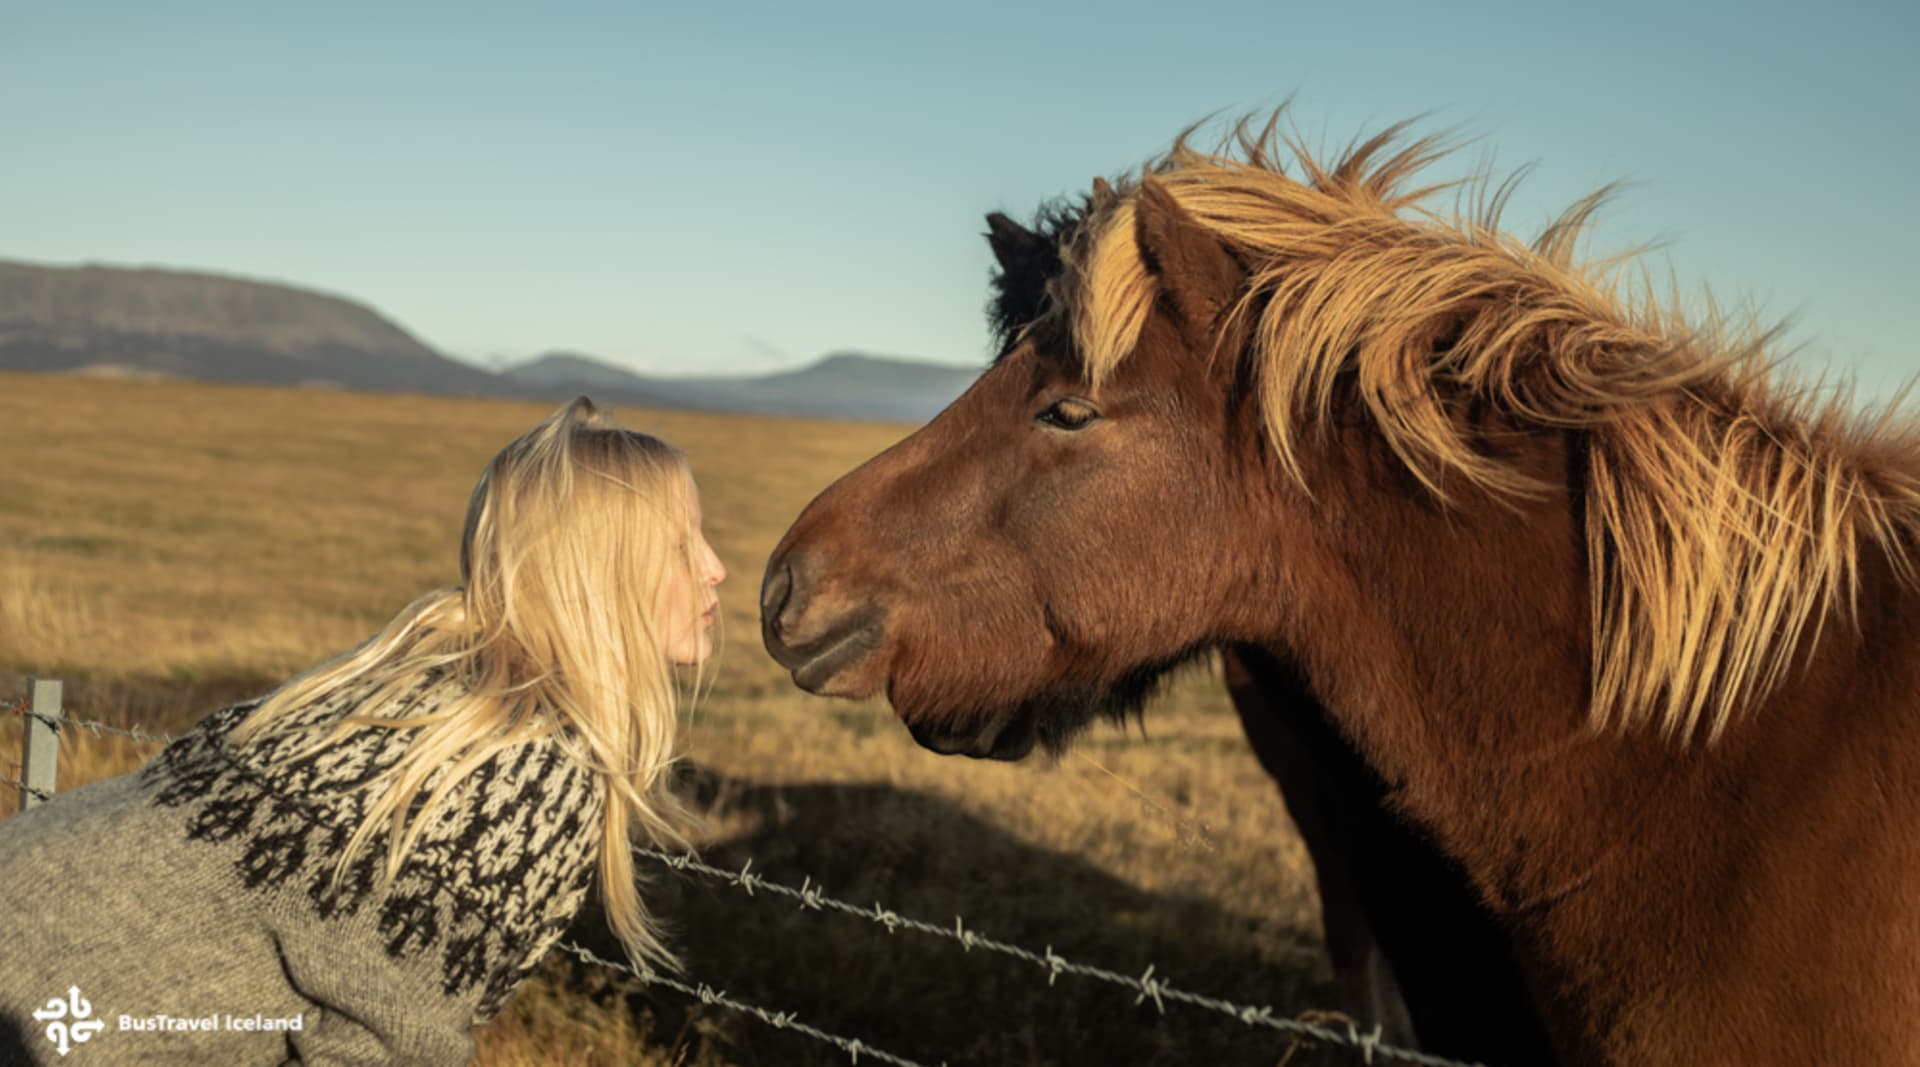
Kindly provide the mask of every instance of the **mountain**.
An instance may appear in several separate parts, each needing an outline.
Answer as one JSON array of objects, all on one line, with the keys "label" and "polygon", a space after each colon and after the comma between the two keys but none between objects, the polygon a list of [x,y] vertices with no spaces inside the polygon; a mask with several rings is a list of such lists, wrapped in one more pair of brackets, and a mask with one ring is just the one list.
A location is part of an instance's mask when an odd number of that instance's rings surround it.
[{"label": "mountain", "polygon": [[624,404],[840,419],[906,422],[925,422],[966,390],[979,375],[980,369],[853,353],[834,353],[804,368],[759,376],[678,378],[640,375],[575,353],[552,353],[502,372],[502,377],[552,400],[564,393],[582,393]]},{"label": "mountain", "polygon": [[196,272],[99,266],[55,267],[0,261],[0,371],[103,372],[254,384],[317,385],[372,391],[562,399],[581,393],[622,405],[900,422],[924,422],[970,386],[980,370],[851,353],[836,353],[802,369],[752,377],[660,377],[641,375],[579,353],[551,353],[497,374],[445,357],[363,303],[283,285]]},{"label": "mountain", "polygon": [[499,372],[503,379],[531,388],[562,387],[584,387],[606,389],[640,389],[651,385],[651,380],[639,374],[595,359],[589,356],[568,352],[556,352],[543,355],[522,364],[505,368]]},{"label": "mountain", "polygon": [[580,354],[555,352],[538,357],[528,362],[501,370],[497,377],[517,394],[559,400],[583,393],[607,402],[650,407],[685,407],[658,386],[655,380]]},{"label": "mountain", "polygon": [[504,391],[495,376],[440,355],[370,308],[348,300],[287,286],[202,273],[89,265],[69,268],[0,261],[0,369],[58,371],[110,368],[204,380],[285,385],[320,385],[367,390],[496,395]]}]

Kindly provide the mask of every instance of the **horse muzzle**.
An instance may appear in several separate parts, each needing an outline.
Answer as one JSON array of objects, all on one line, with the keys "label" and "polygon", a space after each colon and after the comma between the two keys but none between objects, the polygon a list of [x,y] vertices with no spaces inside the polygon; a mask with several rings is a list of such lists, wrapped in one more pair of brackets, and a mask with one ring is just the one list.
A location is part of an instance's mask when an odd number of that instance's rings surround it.
[{"label": "horse muzzle", "polygon": [[851,669],[879,651],[885,639],[885,610],[870,600],[836,610],[815,594],[817,586],[805,556],[775,556],[761,586],[761,619],[763,644],[777,663],[789,670],[796,686],[816,695],[857,698],[871,694],[878,682],[857,677]]}]

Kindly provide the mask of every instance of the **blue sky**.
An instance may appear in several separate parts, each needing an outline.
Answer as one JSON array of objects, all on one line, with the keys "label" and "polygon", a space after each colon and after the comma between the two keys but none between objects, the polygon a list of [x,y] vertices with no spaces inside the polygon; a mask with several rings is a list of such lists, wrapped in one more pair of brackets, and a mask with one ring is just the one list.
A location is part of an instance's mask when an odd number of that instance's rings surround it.
[{"label": "blue sky", "polygon": [[1687,10],[1665,4],[1285,4],[919,5],[519,5],[0,3],[0,259],[176,266],[291,282],[364,300],[446,353],[480,362],[570,348],[653,373],[732,373],[794,366],[841,348],[968,364],[986,359],[984,212],[1030,213],[1040,202],[1139,164],[1197,118],[1267,108],[1293,95],[1292,119],[1310,141],[1331,148],[1399,119],[1425,115],[1421,131],[1457,127],[1478,139],[1453,166],[1534,167],[1507,219],[1528,236],[1564,204],[1610,180],[1630,182],[1601,220],[1596,251],[1654,242],[1656,271],[1772,319],[1791,317],[1799,364],[1857,374],[1864,393],[1882,394],[1920,368],[1907,320],[1920,296],[1920,227],[1912,194],[1920,168],[1920,5],[1727,5]]}]

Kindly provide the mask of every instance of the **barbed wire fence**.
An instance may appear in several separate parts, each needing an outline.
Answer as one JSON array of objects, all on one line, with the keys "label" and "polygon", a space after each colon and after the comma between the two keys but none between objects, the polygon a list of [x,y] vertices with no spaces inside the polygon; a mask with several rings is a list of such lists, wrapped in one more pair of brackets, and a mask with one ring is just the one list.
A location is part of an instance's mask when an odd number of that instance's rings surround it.
[{"label": "barbed wire fence", "polygon": [[[956,915],[951,927],[904,915],[877,902],[868,908],[831,897],[808,876],[797,887],[753,873],[751,857],[737,870],[705,864],[692,854],[673,854],[647,847],[634,847],[634,854],[679,872],[726,883],[751,897],[760,891],[797,901],[800,909],[856,917],[883,927],[890,934],[902,930],[955,942],[967,953],[976,948],[1024,962],[1045,972],[1051,988],[1062,974],[1113,985],[1133,994],[1136,1007],[1150,1000],[1163,1016],[1168,1002],[1216,1012],[1246,1025],[1269,1028],[1292,1039],[1282,1063],[1307,1042],[1353,1050],[1366,1065],[1388,1060],[1424,1067],[1485,1067],[1386,1043],[1379,1025],[1367,1030],[1334,1012],[1307,1012],[1298,1017],[1282,1016],[1266,1006],[1246,1005],[1178,988],[1149,965],[1138,977],[1070,960],[1056,953],[1050,944],[1038,953],[967,928],[963,917]],[[20,716],[24,726],[19,779],[0,773],[0,784],[19,789],[21,811],[53,799],[56,789],[59,733],[64,727],[156,745],[171,744],[173,737],[105,723],[71,718],[61,710],[61,682],[31,679],[28,700],[0,706],[0,712]],[[666,987],[704,1004],[732,1009],[778,1030],[791,1030],[840,1049],[856,1066],[862,1056],[898,1067],[928,1067],[919,1062],[803,1022],[793,1013],[775,1011],[735,998],[701,981],[690,984],[647,966],[605,959],[577,944],[565,941],[556,947],[584,962],[626,974],[650,986]],[[1329,1026],[1317,1020],[1343,1019],[1344,1027]]]},{"label": "barbed wire fence", "polygon": [[36,803],[52,799],[52,794],[37,789],[27,785],[22,781],[0,773],[0,785],[15,786],[27,798]]}]

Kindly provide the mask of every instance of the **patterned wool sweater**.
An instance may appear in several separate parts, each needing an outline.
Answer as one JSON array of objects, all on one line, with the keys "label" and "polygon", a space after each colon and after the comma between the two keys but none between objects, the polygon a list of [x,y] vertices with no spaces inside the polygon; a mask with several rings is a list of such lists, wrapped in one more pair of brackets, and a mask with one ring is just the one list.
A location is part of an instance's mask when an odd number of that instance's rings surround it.
[{"label": "patterned wool sweater", "polygon": [[[0,823],[0,1063],[183,1063],[464,1064],[472,1056],[471,1030],[493,1016],[575,917],[595,876],[604,787],[548,739],[501,752],[462,781],[435,812],[389,891],[377,893],[388,841],[384,829],[351,863],[336,890],[330,884],[337,859],[368,808],[371,780],[399,759],[414,731],[368,728],[307,757],[282,759],[317,735],[274,736],[241,749],[225,738],[260,702],[217,710],[136,773],[83,787]],[[296,712],[301,721],[333,720],[356,711],[405,717],[432,711],[460,691],[450,678],[430,675],[385,708],[360,707],[364,694],[344,692]]]}]

